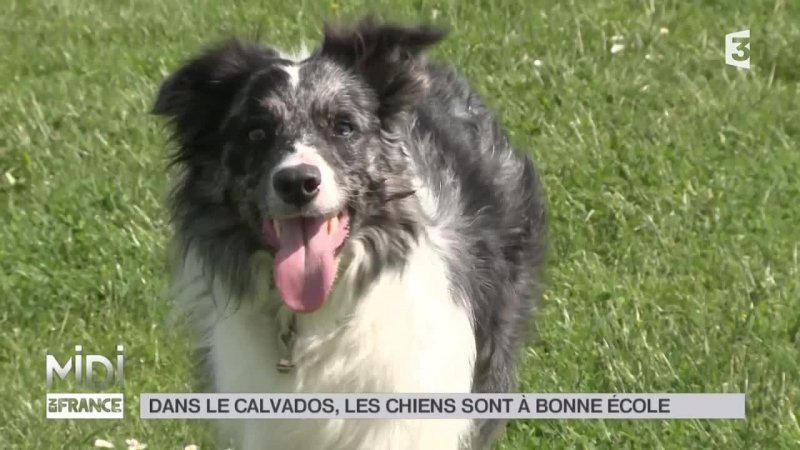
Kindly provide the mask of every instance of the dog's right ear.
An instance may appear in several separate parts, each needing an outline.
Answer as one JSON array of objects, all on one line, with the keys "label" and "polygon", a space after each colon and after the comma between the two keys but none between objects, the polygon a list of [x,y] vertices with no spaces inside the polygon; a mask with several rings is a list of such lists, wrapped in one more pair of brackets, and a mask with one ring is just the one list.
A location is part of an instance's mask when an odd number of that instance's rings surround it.
[{"label": "dog's right ear", "polygon": [[252,73],[270,59],[279,56],[274,50],[235,40],[232,40],[206,50],[200,55],[189,61],[166,79],[161,86],[151,113],[168,118],[175,137],[182,146],[191,146],[218,129],[233,100]]},{"label": "dog's right ear", "polygon": [[423,96],[429,86],[426,72],[422,69],[420,57],[426,49],[444,39],[447,33],[445,29],[429,25],[420,25],[412,26],[393,23],[382,23],[373,16],[367,16],[352,28],[340,28],[326,25],[321,53],[341,62],[362,76],[377,94],[380,105],[378,113],[383,119],[408,109]]}]

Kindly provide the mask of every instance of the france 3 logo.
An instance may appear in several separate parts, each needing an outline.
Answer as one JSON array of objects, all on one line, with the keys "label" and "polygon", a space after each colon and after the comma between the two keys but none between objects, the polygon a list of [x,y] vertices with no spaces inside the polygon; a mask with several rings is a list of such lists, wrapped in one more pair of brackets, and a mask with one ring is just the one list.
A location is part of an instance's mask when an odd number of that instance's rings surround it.
[{"label": "france 3 logo", "polygon": [[750,29],[743,30],[726,34],[725,39],[725,64],[750,70]]},{"label": "france 3 logo", "polygon": [[55,375],[63,382],[73,381],[74,385],[80,389],[94,392],[46,393],[47,419],[124,419],[124,393],[96,392],[109,390],[113,387],[120,390],[124,382],[124,345],[117,345],[115,363],[103,355],[91,354],[83,354],[83,345],[75,345],[75,355],[69,357],[62,365],[53,354],[46,353],[46,377],[48,391],[53,388]]}]

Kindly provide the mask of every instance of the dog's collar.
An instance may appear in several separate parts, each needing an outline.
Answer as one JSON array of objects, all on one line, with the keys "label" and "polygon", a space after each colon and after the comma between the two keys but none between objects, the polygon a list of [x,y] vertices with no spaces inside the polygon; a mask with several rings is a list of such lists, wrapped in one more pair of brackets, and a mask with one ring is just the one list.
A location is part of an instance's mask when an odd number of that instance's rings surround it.
[{"label": "dog's collar", "polygon": [[294,369],[293,352],[293,348],[296,336],[296,315],[291,313],[278,315],[278,337],[277,341],[278,349],[278,355],[279,359],[276,365],[277,371],[281,373],[289,373]]}]

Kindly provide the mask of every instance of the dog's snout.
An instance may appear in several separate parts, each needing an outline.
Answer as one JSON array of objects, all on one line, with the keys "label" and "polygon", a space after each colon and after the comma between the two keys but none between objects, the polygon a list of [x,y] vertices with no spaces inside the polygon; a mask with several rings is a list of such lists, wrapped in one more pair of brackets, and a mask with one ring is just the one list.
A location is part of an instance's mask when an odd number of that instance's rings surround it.
[{"label": "dog's snout", "polygon": [[273,185],[276,192],[284,202],[297,206],[302,206],[308,203],[319,193],[321,181],[321,172],[316,166],[308,164],[300,164],[295,166],[284,168],[275,173],[273,177]]}]

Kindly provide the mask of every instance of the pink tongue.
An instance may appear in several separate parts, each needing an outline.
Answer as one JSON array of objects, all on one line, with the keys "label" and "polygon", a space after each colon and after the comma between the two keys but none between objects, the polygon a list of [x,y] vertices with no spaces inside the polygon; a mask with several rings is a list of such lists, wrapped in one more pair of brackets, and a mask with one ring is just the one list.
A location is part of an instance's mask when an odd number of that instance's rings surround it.
[{"label": "pink tongue", "polygon": [[274,279],[286,306],[296,312],[312,312],[322,307],[329,294],[335,276],[334,245],[326,230],[327,224],[325,218],[295,218],[279,221],[280,233],[274,267]]}]

